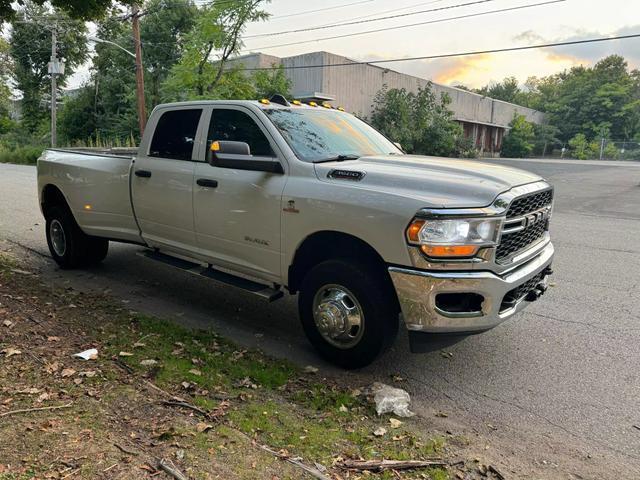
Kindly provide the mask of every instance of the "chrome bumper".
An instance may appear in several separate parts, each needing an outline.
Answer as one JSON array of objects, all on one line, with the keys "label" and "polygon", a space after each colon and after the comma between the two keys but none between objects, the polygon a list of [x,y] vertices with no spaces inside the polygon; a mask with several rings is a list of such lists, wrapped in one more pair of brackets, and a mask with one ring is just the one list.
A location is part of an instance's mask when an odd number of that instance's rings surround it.
[{"label": "chrome bumper", "polygon": [[[475,333],[491,329],[526,307],[529,302],[521,298],[513,307],[500,312],[501,303],[506,294],[534,277],[551,265],[554,254],[554,247],[550,242],[538,255],[523,265],[501,276],[488,272],[469,271],[465,272],[423,271],[390,266],[389,271],[399,300],[404,321],[409,331],[436,333]],[[460,313],[444,312],[436,307],[436,296],[442,293],[475,293],[484,297],[480,311]]]}]

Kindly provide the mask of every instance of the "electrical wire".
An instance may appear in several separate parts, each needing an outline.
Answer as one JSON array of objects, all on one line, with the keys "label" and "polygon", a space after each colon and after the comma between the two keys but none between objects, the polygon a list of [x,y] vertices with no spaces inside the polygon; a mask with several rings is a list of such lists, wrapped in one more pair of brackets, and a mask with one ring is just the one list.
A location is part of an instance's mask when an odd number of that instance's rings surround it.
[{"label": "electrical wire", "polygon": [[260,34],[245,36],[243,39],[262,37],[275,36],[287,34],[319,30],[323,29],[367,23],[393,19],[409,16],[453,9],[492,2],[497,0],[475,0],[475,1],[430,9],[387,16],[383,17],[358,20],[334,24],[323,25],[298,29]]},{"label": "electrical wire", "polygon": [[275,16],[270,17],[270,19],[286,18],[308,14],[343,8],[356,5],[372,2],[376,0],[361,0],[355,2],[328,7],[312,10],[303,11],[295,13]]},{"label": "electrical wire", "polygon": [[390,59],[367,61],[353,61],[341,63],[308,65],[267,67],[241,68],[236,70],[243,71],[276,70],[281,68],[285,70],[312,68],[319,68],[342,67],[362,65],[372,65],[421,60],[429,60],[498,53],[519,51],[585,44],[640,38],[640,33],[609,37],[605,37],[589,39],[522,46],[452,53]]},{"label": "electrical wire", "polygon": [[303,44],[350,37],[393,30],[425,25],[441,23],[457,20],[513,11],[566,2],[568,0],[552,0],[544,2],[494,10],[445,18],[395,26],[357,32],[313,39],[273,45],[269,45],[257,47],[251,47],[252,50],[263,50],[273,48]]}]

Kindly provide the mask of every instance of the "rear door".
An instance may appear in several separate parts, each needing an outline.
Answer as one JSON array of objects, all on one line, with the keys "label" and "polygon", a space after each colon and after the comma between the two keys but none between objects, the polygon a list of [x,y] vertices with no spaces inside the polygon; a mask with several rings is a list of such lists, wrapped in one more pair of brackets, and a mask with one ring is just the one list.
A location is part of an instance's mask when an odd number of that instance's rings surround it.
[{"label": "rear door", "polygon": [[[281,207],[282,195],[286,181],[286,174],[216,167],[202,161],[197,163],[194,180],[194,205],[196,237],[202,253],[214,263],[263,278],[276,281],[280,278],[281,222]],[[204,151],[216,140],[248,142],[252,157],[263,158],[278,158],[286,173],[287,165],[264,125],[254,112],[241,106],[215,106],[212,110],[211,119],[205,131],[207,140]]]},{"label": "rear door", "polygon": [[196,246],[193,210],[193,191],[194,161],[198,151],[196,143],[198,129],[203,110],[202,107],[184,106],[163,110],[155,116],[157,123],[148,125],[154,132],[149,144],[141,150],[133,166],[132,179],[132,196],[136,217],[142,231],[143,238],[152,246],[182,252],[189,252]]}]

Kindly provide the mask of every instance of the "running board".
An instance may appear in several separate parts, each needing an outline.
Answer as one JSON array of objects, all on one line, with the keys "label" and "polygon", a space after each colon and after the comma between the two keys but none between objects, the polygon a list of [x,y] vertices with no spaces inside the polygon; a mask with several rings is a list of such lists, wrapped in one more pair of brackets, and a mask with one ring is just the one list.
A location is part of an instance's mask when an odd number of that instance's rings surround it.
[{"label": "running board", "polygon": [[209,267],[205,267],[197,263],[185,260],[152,250],[138,251],[138,255],[176,268],[238,288],[254,294],[270,302],[280,299],[284,296],[284,292],[270,287],[263,284]]}]

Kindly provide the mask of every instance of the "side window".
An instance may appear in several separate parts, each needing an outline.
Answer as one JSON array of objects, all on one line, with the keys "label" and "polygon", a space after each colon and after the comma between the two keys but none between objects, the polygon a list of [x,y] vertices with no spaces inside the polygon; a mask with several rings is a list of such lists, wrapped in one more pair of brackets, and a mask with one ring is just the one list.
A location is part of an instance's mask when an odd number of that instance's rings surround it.
[{"label": "side window", "polygon": [[150,147],[149,156],[154,157],[167,158],[181,160],[191,160],[199,121],[202,113],[202,109],[186,109],[169,111],[162,114],[157,124]]},{"label": "side window", "polygon": [[237,110],[218,109],[214,109],[208,133],[208,146],[211,142],[222,140],[245,142],[249,145],[251,155],[258,156],[266,156],[271,157],[275,156],[266,137],[251,117],[245,113]]}]

